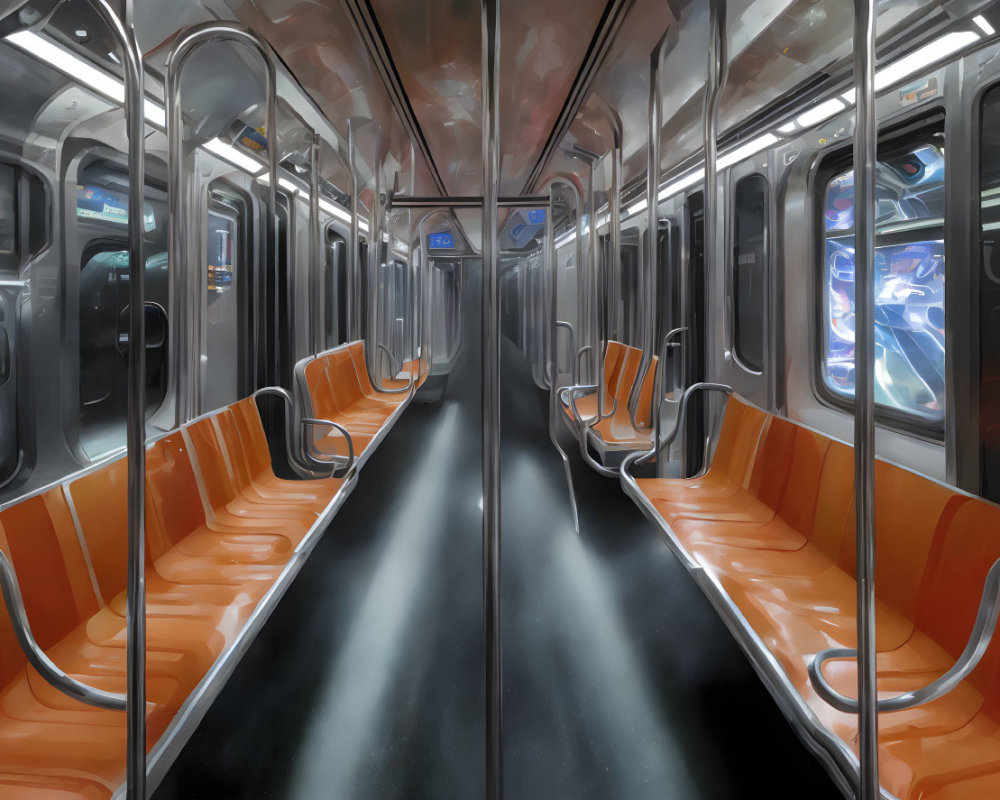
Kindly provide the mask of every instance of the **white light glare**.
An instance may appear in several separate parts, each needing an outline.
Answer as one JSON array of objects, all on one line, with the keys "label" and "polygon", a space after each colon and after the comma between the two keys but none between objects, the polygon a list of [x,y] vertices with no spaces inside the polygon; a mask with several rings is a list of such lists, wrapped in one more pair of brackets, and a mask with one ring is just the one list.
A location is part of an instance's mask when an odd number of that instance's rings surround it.
[{"label": "white light glare", "polygon": [[[293,195],[303,193],[302,187],[283,177],[279,177],[278,185]],[[257,181],[265,185],[270,184],[270,177],[267,171],[257,177]]]},{"label": "white light glare", "polygon": [[779,141],[777,136],[770,132],[762,135],[734,149],[728,151],[718,158],[717,163],[718,169],[723,169],[740,162],[770,147]]},{"label": "white light glare", "polygon": [[686,188],[704,179],[705,175],[705,169],[703,167],[668,184],[659,191],[658,200],[664,200],[669,198]]},{"label": "white light glare", "polygon": [[956,31],[945,35],[876,72],[875,79],[875,90],[880,91],[899,82],[916,73],[925,70],[930,63],[941,60],[981,39],[978,33],[971,31]]},{"label": "white light glare", "polygon": [[[34,57],[48,64],[75,81],[85,86],[106,98],[120,104],[124,104],[125,94],[124,84],[116,78],[93,66],[83,59],[32,31],[23,30],[7,35],[6,40]],[[146,98],[144,104],[144,116],[149,123],[165,128],[165,112],[162,106]]]},{"label": "white light glare", "polygon": [[630,217],[640,213],[646,209],[648,204],[646,199],[643,198],[631,206],[626,210],[626,217]]},{"label": "white light glare", "polygon": [[[915,74],[926,70],[929,64],[940,61],[983,38],[974,31],[956,31],[945,35],[922,47],[905,57],[876,72],[874,83],[875,92],[879,92],[896,84]],[[855,89],[851,88],[842,94],[841,98],[849,104],[855,104]]]},{"label": "white light glare", "polygon": [[996,33],[994,27],[987,21],[983,15],[976,15],[972,20],[983,32],[986,36],[992,36]]},{"label": "white light glare", "polygon": [[844,110],[846,106],[844,102],[837,98],[832,98],[802,113],[796,120],[796,125],[802,128],[810,128],[827,120]]},{"label": "white light glare", "polygon": [[257,174],[264,170],[264,166],[250,156],[223,142],[218,137],[204,143],[204,149],[221,158],[231,163],[237,167],[253,175]]}]

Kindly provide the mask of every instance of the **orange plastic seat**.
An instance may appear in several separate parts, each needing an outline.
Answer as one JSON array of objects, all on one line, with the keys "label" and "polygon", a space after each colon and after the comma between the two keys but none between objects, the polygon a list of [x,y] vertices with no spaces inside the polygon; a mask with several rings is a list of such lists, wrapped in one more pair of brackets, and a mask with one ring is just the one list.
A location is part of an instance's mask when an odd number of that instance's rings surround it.
[{"label": "orange plastic seat", "polygon": [[[674,537],[739,611],[821,723],[852,748],[856,748],[857,716],[834,710],[814,692],[806,670],[814,655],[827,647],[856,647],[856,599],[852,448],[789,421],[771,417],[733,397],[728,403],[713,464],[705,476],[691,481],[639,480],[639,487],[668,524]],[[973,626],[987,572],[1000,553],[1000,508],[883,461],[876,462],[876,645],[879,694],[884,697],[924,687],[952,666],[962,651]],[[880,714],[880,760],[882,785],[899,798],[991,798],[1000,786],[1000,644],[992,644],[977,669],[952,692],[924,706]],[[855,696],[858,677],[853,659],[828,661],[823,673],[838,692]],[[749,444],[763,430],[755,448]]]}]

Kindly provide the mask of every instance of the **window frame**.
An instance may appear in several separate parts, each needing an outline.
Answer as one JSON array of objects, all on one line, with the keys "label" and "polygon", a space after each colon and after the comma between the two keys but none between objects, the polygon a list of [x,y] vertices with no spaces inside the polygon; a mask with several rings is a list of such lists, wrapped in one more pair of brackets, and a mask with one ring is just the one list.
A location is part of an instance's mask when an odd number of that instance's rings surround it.
[{"label": "window frame", "polygon": [[[731,327],[732,353],[733,359],[739,367],[749,374],[756,376],[763,376],[767,365],[768,323],[768,309],[765,300],[768,295],[770,268],[772,229],[772,185],[766,174],[755,169],[735,179],[732,185],[732,201],[731,208],[732,216],[731,245],[729,249],[728,284],[730,288],[731,312],[729,323]],[[740,351],[738,316],[738,291],[739,283],[737,273],[739,267],[737,250],[739,242],[737,232],[737,196],[740,185],[748,181],[759,181],[763,187],[763,237],[761,271],[761,301],[764,305],[761,317],[760,335],[761,363],[755,366],[746,359]]]},{"label": "window frame", "polygon": [[[829,183],[835,176],[852,169],[852,148],[849,143],[820,153],[812,187],[814,244],[813,250],[814,264],[812,272],[814,312],[812,374],[813,393],[824,405],[854,415],[854,397],[842,395],[831,390],[825,381],[824,350],[826,317],[824,307],[827,232],[825,226],[825,196]],[[937,134],[945,134],[945,107],[939,104],[921,110],[919,115],[905,118],[895,123],[879,127],[877,143],[879,161],[918,146],[922,140],[929,142]],[[945,407],[939,421],[925,420],[913,414],[874,402],[874,418],[878,425],[937,443],[944,443],[948,413]],[[940,224],[919,228],[937,235],[946,243],[950,208],[947,187],[952,168],[946,141],[944,150],[945,158],[944,190],[945,202],[944,216]],[[876,235],[876,247],[913,241],[912,232],[900,230]],[[943,393],[946,403],[949,394],[947,361],[944,372],[945,387]],[[948,292],[946,275],[944,313],[947,330]],[[842,230],[839,235],[854,235]]]}]

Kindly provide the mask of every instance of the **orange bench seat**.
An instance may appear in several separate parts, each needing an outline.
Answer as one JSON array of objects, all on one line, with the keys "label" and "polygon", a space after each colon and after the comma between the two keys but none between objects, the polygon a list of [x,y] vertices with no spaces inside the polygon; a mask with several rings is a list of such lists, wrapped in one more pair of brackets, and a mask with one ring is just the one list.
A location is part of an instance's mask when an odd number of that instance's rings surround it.
[{"label": "orange bench seat", "polygon": [[[856,647],[856,587],[852,448],[790,421],[767,414],[731,396],[711,467],[704,476],[689,480],[637,479],[641,500],[685,557],[699,568],[701,587],[732,602],[748,635],[741,641],[754,659],[776,658],[803,711],[798,722],[813,725],[833,748],[857,755],[857,716],[830,707],[813,689],[806,671],[815,654],[830,647]],[[884,697],[921,688],[950,668],[961,653],[971,631],[988,569],[1000,555],[1000,507],[888,463],[876,464],[876,640],[879,694]],[[950,694],[914,709],[880,713],[880,766],[883,787],[901,800],[1000,797],[1000,644],[994,643],[969,678]],[[852,660],[833,660],[823,670],[836,691],[856,697],[857,668]]]},{"label": "orange bench seat", "polygon": [[[260,418],[252,400],[244,400],[156,440],[147,448],[146,525],[146,614],[147,738],[150,752],[161,744],[183,705],[220,658],[228,654],[310,535],[319,533],[348,486],[343,480],[283,481],[274,475]],[[16,571],[33,635],[50,658],[72,677],[103,690],[124,693],[126,671],[127,461],[119,458],[0,510],[0,546]],[[90,706],[60,693],[28,665],[6,614],[0,618],[0,799],[109,798],[125,779],[125,714]]]},{"label": "orange bench seat", "polygon": [[[360,466],[370,456],[373,445],[393,424],[411,396],[405,391],[394,392],[378,391],[371,383],[366,366],[363,341],[357,341],[304,360],[297,365],[296,372],[300,394],[305,410],[305,416],[335,422],[347,429],[351,437],[356,458]],[[312,444],[321,454],[343,456],[347,455],[347,444],[341,432],[318,424],[310,428],[305,435],[312,437]],[[402,383],[399,388],[405,387],[409,383]]]}]

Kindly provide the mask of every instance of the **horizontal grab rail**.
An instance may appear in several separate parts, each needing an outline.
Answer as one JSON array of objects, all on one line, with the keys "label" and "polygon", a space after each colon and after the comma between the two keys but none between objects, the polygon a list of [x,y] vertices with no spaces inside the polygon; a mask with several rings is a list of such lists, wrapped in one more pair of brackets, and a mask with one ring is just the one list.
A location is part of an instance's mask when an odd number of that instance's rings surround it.
[{"label": "horizontal grab rail", "polygon": [[115,711],[126,711],[126,695],[113,693],[89,686],[69,676],[46,655],[33,636],[14,569],[4,553],[0,550],[0,586],[16,637],[30,665],[50,684],[68,696],[92,706]]},{"label": "horizontal grab rail", "polygon": [[[341,477],[350,472],[355,460],[355,452],[352,438],[349,432],[343,425],[330,420],[314,418],[302,418],[301,424],[307,427],[314,426],[329,427],[335,429],[343,435],[347,442],[348,452],[346,463],[341,467],[334,466],[331,477]],[[335,465],[342,461],[344,457],[335,455],[330,458],[328,463]],[[310,453],[310,457],[314,460],[322,463],[326,461],[317,453]]]},{"label": "horizontal grab rail", "polygon": [[[970,637],[963,651],[951,669],[921,689],[877,700],[878,712],[900,711],[928,703],[941,697],[956,688],[976,667],[988,648],[997,624],[997,618],[1000,613],[1000,558],[991,567],[987,575],[980,604]],[[858,651],[853,648],[830,648],[817,654],[810,663],[808,669],[809,678],[818,695],[835,708],[844,712],[859,713],[859,701],[841,694],[831,687],[822,672],[823,663],[831,659],[849,658],[856,659]]]}]

